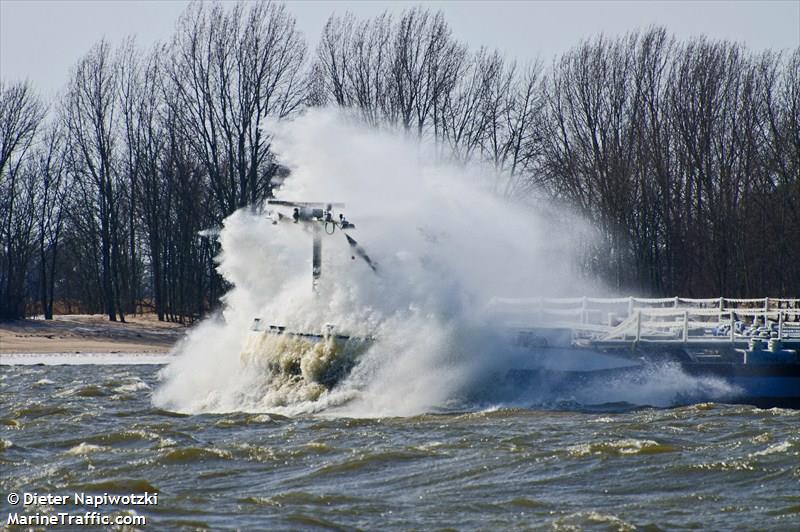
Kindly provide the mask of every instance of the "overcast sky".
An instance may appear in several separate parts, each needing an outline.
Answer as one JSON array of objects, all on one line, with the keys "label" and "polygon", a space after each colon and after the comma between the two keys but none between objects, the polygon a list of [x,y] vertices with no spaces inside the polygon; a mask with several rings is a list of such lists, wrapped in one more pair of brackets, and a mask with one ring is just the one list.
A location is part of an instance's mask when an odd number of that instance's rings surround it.
[{"label": "overcast sky", "polygon": [[[376,1],[291,1],[287,3],[312,49],[330,13],[350,11],[363,18],[385,11],[398,13],[407,7],[420,4],[443,11],[456,37],[475,48],[482,46],[497,48],[520,60],[540,58],[547,62],[582,39],[602,32],[613,35],[655,24],[665,26],[680,38],[700,34],[743,42],[753,49],[790,49],[800,46],[800,0],[728,1],[537,1],[525,2],[475,1],[412,2]],[[63,88],[74,62],[103,36],[115,41],[134,33],[143,46],[171,36],[176,19],[189,2],[177,0],[0,0],[0,76],[3,80],[30,79],[46,97]]]}]

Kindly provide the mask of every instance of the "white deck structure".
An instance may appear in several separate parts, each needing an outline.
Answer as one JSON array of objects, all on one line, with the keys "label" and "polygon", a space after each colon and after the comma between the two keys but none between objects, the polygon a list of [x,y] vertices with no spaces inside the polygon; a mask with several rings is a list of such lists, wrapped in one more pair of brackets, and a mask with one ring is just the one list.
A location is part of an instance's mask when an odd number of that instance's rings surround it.
[{"label": "white deck structure", "polygon": [[782,298],[714,298],[702,299],[677,297],[665,298],[642,298],[633,296],[620,298],[599,298],[589,297],[567,298],[494,298],[490,304],[494,312],[513,328],[521,331],[543,327],[560,327],[572,329],[574,338],[608,345],[639,343],[731,344],[736,345],[749,344],[753,339],[776,344],[800,345],[800,299]]}]

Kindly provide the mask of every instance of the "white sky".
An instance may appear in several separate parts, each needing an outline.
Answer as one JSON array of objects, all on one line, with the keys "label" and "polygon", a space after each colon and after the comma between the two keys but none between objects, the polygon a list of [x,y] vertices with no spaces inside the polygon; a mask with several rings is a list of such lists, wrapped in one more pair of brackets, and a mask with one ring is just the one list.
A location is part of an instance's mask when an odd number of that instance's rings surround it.
[{"label": "white sky", "polygon": [[[800,46],[800,0],[724,1],[633,1],[460,1],[422,1],[426,7],[442,10],[456,37],[475,48],[482,45],[499,49],[522,61],[539,58],[547,62],[582,39],[602,32],[614,35],[653,24],[664,25],[680,38],[700,34],[743,42],[754,50],[795,48]],[[189,2],[177,0],[0,0],[0,78],[6,80],[29,79],[44,96],[52,96],[65,85],[71,67],[91,45],[104,36],[115,42],[135,33],[140,44],[148,46],[171,35],[176,19]],[[306,1],[288,1],[288,7],[297,19],[299,29],[306,35],[310,48],[314,48],[323,25],[332,12],[352,11],[357,16],[371,16],[386,11],[397,13],[420,2],[386,1]]]}]

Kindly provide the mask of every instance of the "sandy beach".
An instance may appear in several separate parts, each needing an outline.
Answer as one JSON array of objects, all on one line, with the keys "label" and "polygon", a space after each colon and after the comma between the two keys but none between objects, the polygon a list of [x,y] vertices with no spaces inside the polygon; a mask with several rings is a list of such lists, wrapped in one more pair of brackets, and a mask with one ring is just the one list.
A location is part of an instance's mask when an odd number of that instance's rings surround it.
[{"label": "sandy beach", "polygon": [[52,320],[34,319],[0,322],[0,355],[21,354],[44,354],[61,353],[80,354],[103,353],[138,353],[161,354],[169,352],[176,342],[183,337],[188,328],[179,324],[158,321],[154,315],[149,315],[126,317],[126,323],[110,322],[102,315],[58,315]]}]

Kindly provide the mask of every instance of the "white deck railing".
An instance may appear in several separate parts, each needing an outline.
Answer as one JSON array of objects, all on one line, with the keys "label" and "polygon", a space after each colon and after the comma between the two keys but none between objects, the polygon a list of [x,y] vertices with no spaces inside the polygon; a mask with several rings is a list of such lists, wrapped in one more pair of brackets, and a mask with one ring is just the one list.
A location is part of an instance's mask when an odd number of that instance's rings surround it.
[{"label": "white deck railing", "polygon": [[595,340],[704,342],[713,341],[743,342],[755,337],[800,340],[800,299],[788,298],[652,298],[627,297],[623,298],[604,298],[581,297],[577,298],[494,298],[489,305],[498,313],[512,318],[519,325],[527,322],[532,326],[544,324],[572,327],[578,334],[582,331]]}]

